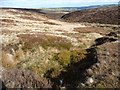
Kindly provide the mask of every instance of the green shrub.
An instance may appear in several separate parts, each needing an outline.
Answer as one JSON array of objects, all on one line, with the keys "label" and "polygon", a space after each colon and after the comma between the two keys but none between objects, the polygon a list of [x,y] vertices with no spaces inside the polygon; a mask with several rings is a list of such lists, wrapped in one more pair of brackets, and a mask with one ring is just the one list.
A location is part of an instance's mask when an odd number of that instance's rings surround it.
[{"label": "green shrub", "polygon": [[85,58],[87,53],[86,50],[80,49],[79,50],[75,50],[71,51],[71,59],[70,57],[71,61],[71,64],[76,63]]},{"label": "green shrub", "polygon": [[71,52],[68,50],[63,50],[65,51],[61,51],[56,57],[57,60],[60,64],[61,65],[64,67],[66,67],[69,63],[70,65],[70,60]]},{"label": "green shrub", "polygon": [[60,65],[64,66],[62,67],[67,67],[67,66],[72,64],[75,63],[76,63],[85,58],[87,53],[86,50],[78,49],[80,50],[71,50],[73,51],[68,50],[64,50],[59,53],[55,54],[52,59],[53,60],[58,61]]}]

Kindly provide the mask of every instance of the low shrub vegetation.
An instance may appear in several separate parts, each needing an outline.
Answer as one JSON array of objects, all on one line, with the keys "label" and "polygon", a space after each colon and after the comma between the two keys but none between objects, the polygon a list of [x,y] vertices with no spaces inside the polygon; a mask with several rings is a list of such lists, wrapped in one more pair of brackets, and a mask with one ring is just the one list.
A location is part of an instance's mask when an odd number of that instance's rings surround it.
[{"label": "low shrub vegetation", "polygon": [[23,49],[30,49],[39,45],[46,49],[49,47],[54,47],[58,49],[70,49],[72,46],[71,42],[68,40],[64,38],[60,37],[46,35],[36,34],[30,34],[32,35],[28,34],[21,34],[17,36],[22,40],[20,41],[24,42],[24,46]]}]

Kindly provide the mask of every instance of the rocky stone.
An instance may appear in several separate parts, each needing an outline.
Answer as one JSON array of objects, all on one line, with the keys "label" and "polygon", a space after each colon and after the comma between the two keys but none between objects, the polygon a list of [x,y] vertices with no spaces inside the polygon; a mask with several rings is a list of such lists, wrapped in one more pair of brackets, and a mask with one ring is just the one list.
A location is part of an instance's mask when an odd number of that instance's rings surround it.
[{"label": "rocky stone", "polygon": [[91,78],[89,78],[86,80],[86,84],[92,84],[94,82],[93,78],[89,77]]},{"label": "rocky stone", "polygon": [[93,73],[92,69],[88,69],[87,72],[88,76],[92,76],[93,74]]}]

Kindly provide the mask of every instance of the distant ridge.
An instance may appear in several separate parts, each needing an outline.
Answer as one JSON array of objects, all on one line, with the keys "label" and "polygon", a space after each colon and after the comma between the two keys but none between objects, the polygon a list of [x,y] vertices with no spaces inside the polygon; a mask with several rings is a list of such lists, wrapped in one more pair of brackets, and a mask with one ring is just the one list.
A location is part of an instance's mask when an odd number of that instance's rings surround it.
[{"label": "distant ridge", "polygon": [[109,4],[105,5],[98,5],[88,6],[76,7],[61,7],[64,9],[77,9],[75,10],[79,9],[77,10],[90,9],[103,7],[109,7],[118,6],[118,4]]},{"label": "distant ridge", "polygon": [[68,12],[80,10],[91,9],[105,7],[109,7],[118,6],[118,4],[108,4],[106,5],[97,5],[89,6],[75,7],[65,7],[51,8],[47,8],[45,9],[56,10],[68,11],[70,11]]},{"label": "distant ridge", "polygon": [[120,6],[114,5],[107,5],[109,6],[105,6],[94,8],[92,6],[92,9],[80,10],[69,13],[62,16],[61,18],[66,21],[71,22],[84,22],[93,23],[108,24],[116,24],[116,25],[120,24],[120,21],[118,17],[120,16],[118,15],[119,13]]}]

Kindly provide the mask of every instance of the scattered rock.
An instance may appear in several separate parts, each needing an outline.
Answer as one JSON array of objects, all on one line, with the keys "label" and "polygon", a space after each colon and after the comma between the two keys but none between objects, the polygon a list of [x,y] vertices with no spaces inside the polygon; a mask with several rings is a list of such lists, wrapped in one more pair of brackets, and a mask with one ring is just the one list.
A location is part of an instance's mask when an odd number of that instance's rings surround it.
[{"label": "scattered rock", "polygon": [[93,83],[94,82],[93,78],[89,77],[91,78],[89,78],[86,80],[86,84],[88,84],[88,85]]},{"label": "scattered rock", "polygon": [[98,69],[100,67],[100,63],[96,63],[95,65]]},{"label": "scattered rock", "polygon": [[88,69],[87,72],[88,76],[92,76],[93,74],[93,73],[92,69]]}]

